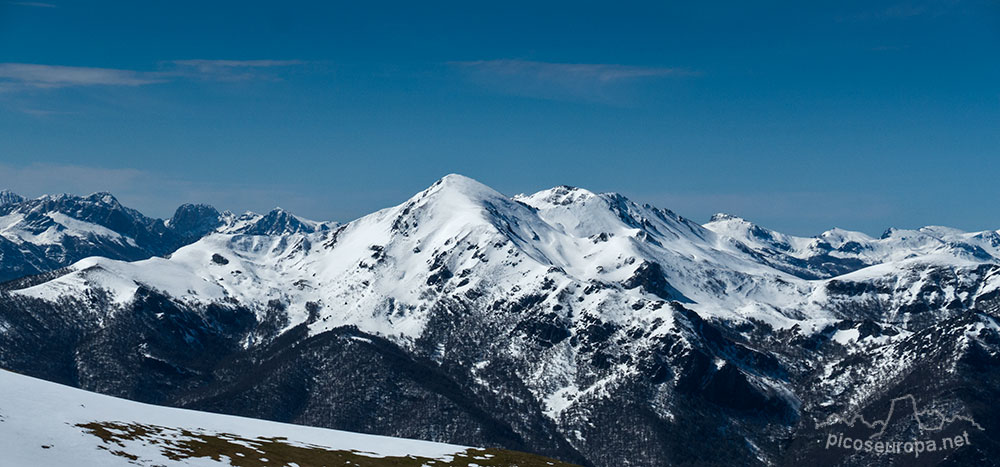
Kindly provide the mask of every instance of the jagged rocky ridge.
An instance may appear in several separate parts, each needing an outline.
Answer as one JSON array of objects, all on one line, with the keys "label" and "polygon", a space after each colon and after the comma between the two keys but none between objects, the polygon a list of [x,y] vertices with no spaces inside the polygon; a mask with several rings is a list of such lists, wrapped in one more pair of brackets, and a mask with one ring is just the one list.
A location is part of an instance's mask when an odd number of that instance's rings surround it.
[{"label": "jagged rocky ridge", "polygon": [[278,208],[265,215],[249,213],[238,216],[228,212],[220,213],[211,206],[186,204],[179,207],[172,218],[166,221],[146,217],[137,211],[123,206],[110,193],[97,193],[84,197],[68,195],[46,196],[29,200],[6,190],[0,193],[0,282],[58,269],[90,256],[129,261],[135,261],[168,254],[213,232],[265,235],[313,231],[329,228],[331,224],[304,220]]},{"label": "jagged rocky ridge", "polygon": [[[243,219],[204,207],[184,206],[164,228],[202,238],[163,257],[127,262],[94,257],[46,275],[7,283],[0,307],[0,366],[88,389],[142,401],[379,434],[525,450],[589,465],[800,465],[805,462],[869,466],[873,459],[821,448],[825,433],[848,414],[884,411],[888,400],[906,393],[975,417],[988,434],[999,422],[986,408],[997,393],[1000,252],[997,232],[966,233],[937,227],[912,231],[890,230],[880,239],[836,229],[810,239],[779,234],[731,216],[717,215],[704,227],[666,210],[636,204],[621,196],[564,187],[508,198],[468,178],[452,175],[402,204],[342,225],[291,222],[280,213]],[[927,462],[945,463],[991,456],[999,447],[977,431],[979,443]],[[909,465],[913,458],[879,456],[874,463]]]}]

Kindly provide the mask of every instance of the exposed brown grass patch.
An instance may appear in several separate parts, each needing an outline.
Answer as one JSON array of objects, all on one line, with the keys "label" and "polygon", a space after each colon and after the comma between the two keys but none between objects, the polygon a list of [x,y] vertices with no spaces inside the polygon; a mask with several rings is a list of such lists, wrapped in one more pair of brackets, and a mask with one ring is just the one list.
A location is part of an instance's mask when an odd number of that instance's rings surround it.
[{"label": "exposed brown grass patch", "polygon": [[[469,449],[453,456],[452,461],[447,461],[413,456],[397,457],[374,457],[369,453],[356,450],[333,450],[318,446],[291,442],[285,437],[263,438],[243,438],[229,433],[212,433],[142,424],[115,422],[92,422],[76,425],[85,431],[101,439],[106,446],[100,446],[112,454],[129,459],[134,462],[139,460],[138,456],[127,451],[131,443],[137,442],[147,446],[155,445],[164,457],[177,461],[192,458],[206,458],[237,467],[280,467],[292,465],[303,467],[338,466],[407,467],[432,466],[439,467],[467,467],[475,465],[483,467],[516,467],[552,466],[565,467],[573,465],[526,453],[494,449]],[[118,446],[113,451],[107,446]]]}]

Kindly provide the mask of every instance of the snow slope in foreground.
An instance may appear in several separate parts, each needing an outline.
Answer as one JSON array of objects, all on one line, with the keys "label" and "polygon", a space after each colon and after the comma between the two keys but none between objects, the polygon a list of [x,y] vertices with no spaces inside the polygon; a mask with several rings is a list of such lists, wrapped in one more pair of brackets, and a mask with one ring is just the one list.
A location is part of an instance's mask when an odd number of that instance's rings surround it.
[{"label": "snow slope in foreground", "polygon": [[510,451],[478,449],[440,443],[362,434],[149,405],[97,394],[0,370],[0,465],[21,467],[50,466],[171,466],[182,465],[205,466],[281,466],[356,465],[363,466],[394,465],[480,465],[567,465],[556,461]]}]

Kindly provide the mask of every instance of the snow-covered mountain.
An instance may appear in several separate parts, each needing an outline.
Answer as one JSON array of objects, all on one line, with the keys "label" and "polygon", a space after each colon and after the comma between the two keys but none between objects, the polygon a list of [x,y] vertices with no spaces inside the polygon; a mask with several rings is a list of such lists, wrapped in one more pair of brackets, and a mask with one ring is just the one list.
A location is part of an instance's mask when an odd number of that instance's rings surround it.
[{"label": "snow-covered mountain", "polygon": [[716,214],[704,227],[720,235],[736,240],[748,251],[774,267],[804,278],[828,278],[857,270],[872,265],[936,255],[966,259],[972,262],[1000,262],[1000,231],[966,232],[946,227],[930,226],[915,230],[888,229],[880,238],[873,238],[863,233],[834,228],[812,238],[790,236],[761,227],[741,218],[725,214]]},{"label": "snow-covered mountain", "polygon": [[508,466],[512,465],[535,466],[568,465],[553,460],[516,452],[473,448],[415,440],[368,435],[149,405],[92,393],[0,370],[0,456],[4,465],[41,467],[158,465],[163,466],[258,466],[381,465]]},{"label": "snow-covered mountain", "polygon": [[[175,251],[170,257],[128,263],[95,256],[75,264],[72,273],[16,293],[41,298],[69,297],[87,288],[104,288],[117,303],[128,303],[140,287],[150,288],[192,305],[234,301],[262,313],[271,301],[280,301],[289,311],[284,331],[309,319],[308,302],[325,308],[311,326],[314,333],[342,325],[355,325],[364,331],[415,338],[421,334],[430,308],[441,295],[427,290],[480,290],[497,299],[519,299],[534,292],[538,283],[549,281],[555,289],[581,288],[564,292],[561,300],[586,298],[574,306],[598,309],[604,301],[628,301],[633,288],[632,299],[678,300],[717,314],[752,301],[778,300],[807,293],[807,283],[760,264],[722,238],[670,212],[637,205],[617,195],[596,195],[577,188],[571,191],[577,202],[565,204],[565,187],[510,199],[472,180],[450,175],[398,207],[384,210],[335,229],[278,230],[279,235],[263,234],[236,221],[199,241]],[[607,291],[593,294],[581,292],[589,285]],[[551,296],[548,306],[556,306],[560,300]],[[256,227],[273,214],[255,220]]]},{"label": "snow-covered mountain", "polygon": [[[881,238],[835,229],[813,238],[786,236],[733,216],[717,215],[704,227],[667,210],[635,203],[622,196],[564,186],[510,198],[466,177],[451,174],[401,204],[342,225],[307,221],[283,212],[237,216],[204,206],[183,206],[163,228],[194,240],[169,254],[132,261],[92,256],[44,276],[9,283],[0,302],[0,366],[130,399],[320,426],[472,445],[505,446],[592,465],[750,464],[814,462],[825,454],[797,441],[813,435],[835,414],[868,410],[916,383],[927,397],[946,396],[969,411],[997,394],[997,385],[953,395],[973,378],[997,381],[1000,254],[997,232],[968,233],[933,226],[915,231],[890,230]],[[948,367],[950,373],[932,378],[933,369]],[[998,417],[979,414],[988,426]]]},{"label": "snow-covered mountain", "polygon": [[24,198],[17,194],[11,191],[7,190],[0,190],[0,206],[23,202]]},{"label": "snow-covered mountain", "polygon": [[280,209],[276,209],[265,215],[248,212],[238,216],[228,212],[220,213],[210,206],[185,204],[179,207],[173,217],[166,221],[149,218],[134,210],[123,206],[110,193],[97,193],[84,197],[68,195],[45,196],[29,200],[4,190],[0,195],[0,281],[51,271],[91,256],[130,261],[165,255],[210,233],[217,232],[274,235],[326,229],[335,224],[314,222],[297,217]]}]

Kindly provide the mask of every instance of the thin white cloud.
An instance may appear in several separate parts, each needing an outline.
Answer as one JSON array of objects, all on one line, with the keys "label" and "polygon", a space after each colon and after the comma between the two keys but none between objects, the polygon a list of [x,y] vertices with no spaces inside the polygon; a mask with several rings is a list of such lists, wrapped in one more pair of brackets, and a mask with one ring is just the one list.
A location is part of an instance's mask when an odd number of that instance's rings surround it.
[{"label": "thin white cloud", "polygon": [[264,68],[297,65],[305,63],[299,60],[219,60],[197,59],[189,60],[175,60],[170,62],[177,65],[195,67],[204,71],[210,71],[215,69],[238,68]]},{"label": "thin white cloud", "polygon": [[449,62],[450,64],[467,73],[470,79],[484,86],[503,92],[531,97],[563,99],[607,100],[613,87],[644,79],[675,77],[687,77],[700,75],[701,73],[684,68],[635,66],[615,64],[558,63],[512,59]]},{"label": "thin white cloud", "polygon": [[513,59],[500,59],[498,60],[488,60],[457,62],[451,62],[458,66],[492,74],[510,76],[526,76],[541,80],[591,80],[605,83],[639,78],[673,76],[690,76],[697,73],[682,68],[648,67],[613,64],[582,64],[529,61]]},{"label": "thin white cloud", "polygon": [[164,63],[176,74],[195,79],[222,81],[237,81],[263,78],[272,80],[275,76],[268,69],[301,65],[306,62],[298,60],[224,60],[190,59],[188,60],[176,60]]},{"label": "thin white cloud", "polygon": [[38,88],[53,88],[73,86],[138,86],[156,83],[165,81],[164,77],[157,73],[118,69],[82,67],[17,63],[0,63],[0,82],[6,82],[9,86],[13,84]]},{"label": "thin white cloud", "polygon": [[45,8],[54,8],[58,7],[55,4],[39,2],[30,2],[14,1],[10,1],[6,3],[13,5],[30,7]]},{"label": "thin white cloud", "polygon": [[258,79],[275,79],[275,73],[264,73],[260,70],[299,65],[305,62],[293,60],[177,60],[161,62],[159,71],[146,71],[110,68],[86,67],[23,63],[0,63],[0,93],[29,89],[95,86],[126,86],[133,87],[182,80],[221,81],[234,81]]},{"label": "thin white cloud", "polygon": [[19,108],[15,109],[25,114],[37,117],[45,117],[57,115],[66,115],[73,114],[73,112],[64,111],[58,110],[53,110],[34,108]]}]

